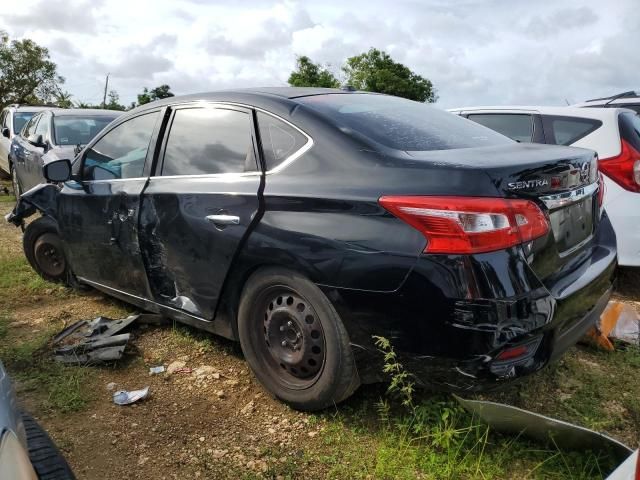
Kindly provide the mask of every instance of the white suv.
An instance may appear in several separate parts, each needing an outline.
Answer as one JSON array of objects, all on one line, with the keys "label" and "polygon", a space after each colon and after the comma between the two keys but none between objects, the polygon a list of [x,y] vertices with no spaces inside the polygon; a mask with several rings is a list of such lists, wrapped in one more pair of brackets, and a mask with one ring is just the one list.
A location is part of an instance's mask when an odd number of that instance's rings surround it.
[{"label": "white suv", "polygon": [[584,101],[573,106],[580,107],[613,108],[628,108],[640,113],[640,92],[632,91],[629,91],[621,93],[608,97],[600,98]]},{"label": "white suv", "polygon": [[636,112],[628,109],[616,108],[540,107],[516,107],[479,107],[450,109],[449,111],[467,118],[499,132],[517,141],[566,145],[591,149],[598,153],[600,170],[603,174],[605,186],[605,197],[604,204],[617,235],[619,263],[624,266],[640,266],[640,118]]}]

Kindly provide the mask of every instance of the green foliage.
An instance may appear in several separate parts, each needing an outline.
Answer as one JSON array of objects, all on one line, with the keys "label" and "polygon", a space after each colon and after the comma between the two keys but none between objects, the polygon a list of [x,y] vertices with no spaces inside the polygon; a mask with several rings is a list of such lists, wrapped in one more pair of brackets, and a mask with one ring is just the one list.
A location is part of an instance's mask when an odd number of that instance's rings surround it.
[{"label": "green foliage", "polygon": [[172,97],[175,95],[170,91],[170,86],[165,84],[164,84],[150,90],[146,87],[144,87],[143,92],[137,95],[138,105],[143,105],[151,102],[157,100]]},{"label": "green foliage", "polygon": [[413,72],[403,64],[396,62],[385,52],[372,48],[367,52],[349,58],[343,68],[348,84],[356,89],[393,95],[421,102],[434,102],[437,98],[435,89],[431,81]]},{"label": "green foliage", "polygon": [[339,82],[333,74],[326,68],[319,64],[313,63],[309,57],[305,56],[298,56],[296,63],[296,68],[289,76],[288,82],[291,86],[298,87],[314,87],[335,88],[339,87]]},{"label": "green foliage", "polygon": [[60,92],[60,85],[64,83],[64,78],[57,74],[57,65],[51,61],[48,50],[29,39],[10,41],[6,32],[0,32],[0,107],[13,103],[34,104],[51,102]]},{"label": "green foliage", "polygon": [[415,387],[414,376],[406,371],[403,365],[398,361],[397,356],[389,340],[380,336],[373,336],[375,344],[384,355],[384,361],[383,372],[391,377],[387,392],[391,395],[401,400],[402,405],[410,410],[414,409],[413,395]]},{"label": "green foliage", "polygon": [[127,109],[125,106],[119,103],[120,99],[119,95],[116,90],[111,90],[108,94],[108,102],[105,106],[106,109],[123,111]]},{"label": "green foliage", "polygon": [[61,108],[73,108],[72,95],[68,92],[60,90],[54,95],[55,105]]}]

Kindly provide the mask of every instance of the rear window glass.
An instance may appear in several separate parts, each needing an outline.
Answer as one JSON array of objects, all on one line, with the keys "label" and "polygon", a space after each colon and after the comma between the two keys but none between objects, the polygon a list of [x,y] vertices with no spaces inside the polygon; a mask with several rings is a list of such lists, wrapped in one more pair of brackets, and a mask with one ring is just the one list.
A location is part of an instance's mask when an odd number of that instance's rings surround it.
[{"label": "rear window glass", "polygon": [[622,138],[632,145],[636,149],[640,151],[640,117],[638,114],[622,113],[619,118],[620,129]]},{"label": "rear window glass", "polygon": [[552,116],[544,115],[543,120],[545,127],[545,132],[547,137],[547,143],[562,145],[570,145],[585,137],[602,126],[602,121],[591,119],[557,116]]},{"label": "rear window glass", "polygon": [[259,111],[257,115],[260,134],[267,171],[272,170],[284,161],[300,150],[308,141],[307,137],[295,128],[282,121]]},{"label": "rear window glass", "polygon": [[468,118],[476,122],[500,133],[516,141],[531,143],[533,134],[533,120],[531,115],[525,114],[470,114]]},{"label": "rear window glass", "polygon": [[226,173],[242,173],[257,170],[251,134],[251,118],[249,114],[239,111],[220,108],[184,108],[176,111],[168,137],[162,170],[162,176],[215,174]]},{"label": "rear window glass", "polygon": [[392,149],[410,151],[444,150],[487,146],[511,143],[510,139],[482,126],[454,114],[421,103],[387,95],[365,94],[329,94],[296,98],[299,102],[322,114],[346,133]]},{"label": "rear window glass", "polygon": [[87,117],[77,116],[65,116],[53,117],[55,142],[58,145],[85,145],[118,116],[114,115],[112,116],[91,116]]},{"label": "rear window glass", "polygon": [[15,112],[13,120],[13,128],[14,134],[18,134],[22,129],[27,122],[34,116],[35,112]]}]

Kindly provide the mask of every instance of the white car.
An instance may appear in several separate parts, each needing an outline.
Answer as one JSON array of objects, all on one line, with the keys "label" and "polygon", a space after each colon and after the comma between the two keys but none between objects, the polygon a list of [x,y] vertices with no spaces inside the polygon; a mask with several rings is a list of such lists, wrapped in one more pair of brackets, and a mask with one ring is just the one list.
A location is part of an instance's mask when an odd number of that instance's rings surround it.
[{"label": "white car", "polygon": [[605,186],[604,204],[617,236],[619,265],[640,267],[640,118],[634,110],[620,108],[538,107],[515,106],[511,107],[478,107],[449,109],[450,112],[463,116],[521,142],[545,143],[587,148],[598,152],[600,170],[603,174]]},{"label": "white car", "polygon": [[628,108],[640,113],[640,92],[632,91],[627,91],[608,97],[592,99],[581,103],[575,104],[576,107],[595,107],[618,108]]}]

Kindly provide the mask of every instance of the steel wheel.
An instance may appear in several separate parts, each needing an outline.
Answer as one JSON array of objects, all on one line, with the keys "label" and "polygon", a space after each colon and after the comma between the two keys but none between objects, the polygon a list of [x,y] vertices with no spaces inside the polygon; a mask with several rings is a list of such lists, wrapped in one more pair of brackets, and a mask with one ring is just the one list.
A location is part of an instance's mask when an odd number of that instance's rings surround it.
[{"label": "steel wheel", "polygon": [[284,286],[275,286],[264,291],[255,311],[263,324],[261,353],[272,374],[292,388],[307,388],[315,382],[325,363],[325,335],[319,318],[309,301],[293,290]]},{"label": "steel wheel", "polygon": [[38,238],[34,246],[34,254],[35,260],[42,271],[49,277],[59,277],[65,272],[66,266],[66,260],[60,244],[59,238],[56,234],[46,233]]}]

